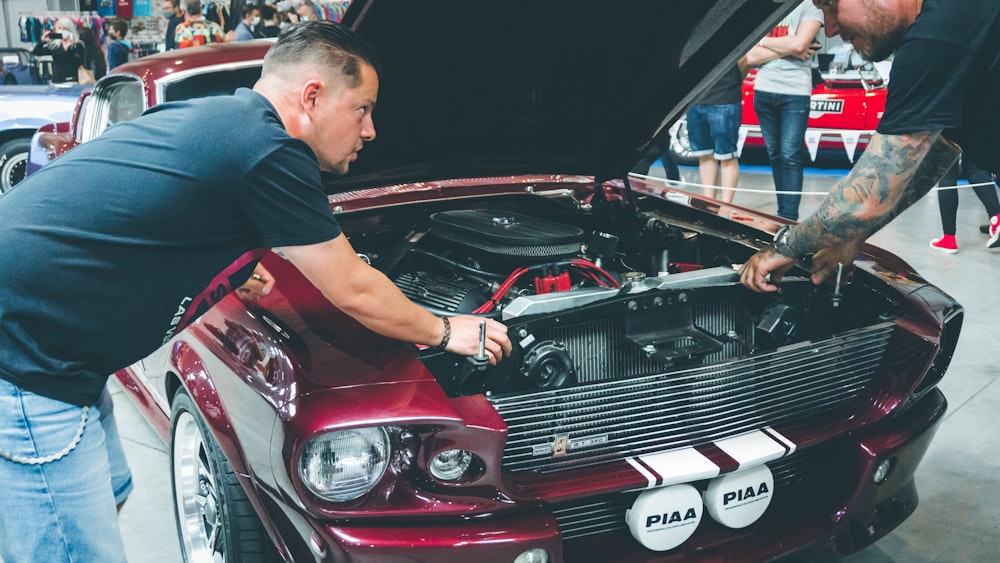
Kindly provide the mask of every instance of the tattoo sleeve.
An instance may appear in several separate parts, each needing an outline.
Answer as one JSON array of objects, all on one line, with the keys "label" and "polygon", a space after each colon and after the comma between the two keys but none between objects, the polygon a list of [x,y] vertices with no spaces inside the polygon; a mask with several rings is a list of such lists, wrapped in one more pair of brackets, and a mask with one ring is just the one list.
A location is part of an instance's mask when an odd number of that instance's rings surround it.
[{"label": "tattoo sleeve", "polygon": [[958,147],[941,137],[939,130],[902,135],[873,135],[868,147],[847,176],[837,184],[825,198],[816,212],[789,232],[788,244],[794,249],[806,253],[867,239],[928,192],[952,164],[959,154]]}]

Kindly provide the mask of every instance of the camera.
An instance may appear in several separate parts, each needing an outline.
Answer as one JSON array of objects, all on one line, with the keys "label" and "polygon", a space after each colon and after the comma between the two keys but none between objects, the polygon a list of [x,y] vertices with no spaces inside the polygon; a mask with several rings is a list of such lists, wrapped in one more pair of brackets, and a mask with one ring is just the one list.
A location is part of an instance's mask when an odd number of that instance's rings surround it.
[{"label": "camera", "polygon": [[50,32],[48,36],[49,40],[60,40],[63,38],[63,34],[59,32]]}]

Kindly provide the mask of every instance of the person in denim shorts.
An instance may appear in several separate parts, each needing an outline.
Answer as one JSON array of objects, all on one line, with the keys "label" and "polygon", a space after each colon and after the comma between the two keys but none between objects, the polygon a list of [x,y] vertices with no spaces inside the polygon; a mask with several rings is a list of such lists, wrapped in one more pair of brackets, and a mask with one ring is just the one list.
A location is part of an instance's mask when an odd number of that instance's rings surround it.
[{"label": "person in denim shorts", "polygon": [[[739,163],[737,157],[737,148],[741,118],[741,94],[742,74],[738,65],[734,66],[709,88],[688,111],[686,116],[688,136],[693,155],[698,157],[700,178],[704,195],[717,198],[725,202],[733,202],[735,190],[724,188],[736,188],[739,176]],[[723,188],[717,191],[716,184]]]}]

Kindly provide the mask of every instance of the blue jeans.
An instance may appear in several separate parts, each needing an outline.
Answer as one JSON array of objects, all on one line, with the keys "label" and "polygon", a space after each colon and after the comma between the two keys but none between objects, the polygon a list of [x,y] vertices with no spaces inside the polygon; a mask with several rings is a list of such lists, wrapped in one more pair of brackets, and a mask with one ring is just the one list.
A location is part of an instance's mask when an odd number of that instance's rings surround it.
[{"label": "blue jeans", "polygon": [[131,474],[125,460],[113,415],[113,404],[106,388],[97,403],[85,411],[80,407],[28,392],[4,380],[0,380],[0,483],[4,484],[3,509],[0,513],[0,555],[5,563],[52,562],[125,562],[126,558],[119,528],[116,506],[125,500],[132,488]]},{"label": "blue jeans", "polygon": [[[787,192],[801,192],[803,181],[803,163],[802,150],[808,120],[810,97],[756,91],[754,105],[769,157],[776,190]],[[778,216],[792,220],[798,220],[798,211],[801,195],[777,194]]]},{"label": "blue jeans", "polygon": [[713,154],[716,160],[728,160],[736,157],[741,119],[741,104],[739,102],[732,104],[705,105],[695,104],[689,109],[686,117],[688,137],[693,156],[702,156]]}]

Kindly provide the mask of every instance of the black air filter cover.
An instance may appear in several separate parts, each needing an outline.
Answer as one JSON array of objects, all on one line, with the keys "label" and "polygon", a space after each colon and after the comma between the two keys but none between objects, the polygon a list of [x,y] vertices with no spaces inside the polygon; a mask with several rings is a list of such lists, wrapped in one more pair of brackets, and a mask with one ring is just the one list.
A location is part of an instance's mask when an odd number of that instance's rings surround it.
[{"label": "black air filter cover", "polygon": [[489,210],[458,210],[435,213],[431,217],[432,233],[441,238],[457,243],[502,255],[547,258],[571,255],[579,252],[584,232],[577,227],[556,223],[509,211]]}]

